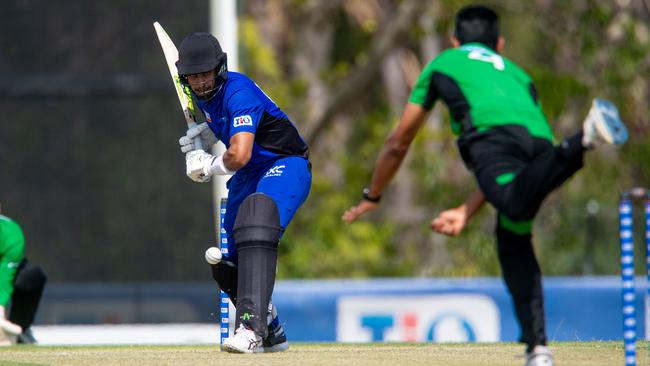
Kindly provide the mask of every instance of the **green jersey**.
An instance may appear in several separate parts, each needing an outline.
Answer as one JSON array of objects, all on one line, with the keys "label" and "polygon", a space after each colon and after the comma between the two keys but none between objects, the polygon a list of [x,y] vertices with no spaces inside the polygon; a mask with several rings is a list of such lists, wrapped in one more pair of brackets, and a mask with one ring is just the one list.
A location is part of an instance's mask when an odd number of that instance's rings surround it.
[{"label": "green jersey", "polygon": [[14,284],[14,279],[17,269],[24,257],[24,235],[19,225],[14,221],[7,217],[0,215],[0,305],[6,306],[13,292]]},{"label": "green jersey", "polygon": [[420,105],[429,111],[438,99],[442,99],[449,108],[452,121],[452,131],[457,135],[472,132],[483,132],[496,126],[511,125],[519,125],[525,127],[532,136],[553,141],[553,134],[537,100],[536,92],[529,76],[515,64],[480,43],[470,43],[457,48],[446,50],[428,64],[420,75],[410,95],[409,102]]}]

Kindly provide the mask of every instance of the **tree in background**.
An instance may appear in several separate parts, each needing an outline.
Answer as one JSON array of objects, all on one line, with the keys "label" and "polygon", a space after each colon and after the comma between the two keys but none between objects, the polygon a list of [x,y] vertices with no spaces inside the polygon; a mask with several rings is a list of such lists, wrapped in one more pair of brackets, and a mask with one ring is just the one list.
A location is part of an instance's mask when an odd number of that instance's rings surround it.
[{"label": "tree in background", "polygon": [[[0,44],[4,57],[0,57],[0,106],[8,117],[0,125],[0,198],[30,234],[30,257],[45,267],[52,281],[121,281],[204,280],[207,275],[202,252],[214,243],[209,188],[195,189],[183,175],[183,158],[175,144],[184,127],[151,22],[159,19],[176,42],[191,31],[208,28],[207,1],[137,3],[119,0],[107,3],[72,0],[65,5],[23,1],[6,4],[0,18]],[[340,217],[347,204],[358,199],[383,139],[395,124],[411,86],[424,64],[448,46],[454,12],[471,1],[369,0],[240,0],[240,69],[255,79],[286,111],[310,141],[314,171],[313,191],[283,242],[280,278],[400,276],[473,276],[497,274],[492,214],[486,209],[457,240],[430,233],[427,222],[440,210],[456,205],[475,188],[456,151],[446,113],[436,110],[415,142],[380,211],[354,226],[341,225]],[[508,39],[504,55],[523,67],[535,78],[544,110],[559,138],[576,129],[595,95],[614,100],[633,135],[622,150],[606,149],[590,155],[585,169],[562,190],[553,194],[538,218],[536,243],[545,274],[567,275],[584,273],[611,274],[617,270],[616,206],[618,193],[635,185],[650,185],[649,99],[650,49],[650,9],[648,0],[507,0],[486,2],[500,13],[503,33]],[[590,201],[600,209],[590,216],[585,208]]]},{"label": "tree in background", "polygon": [[[384,276],[391,275],[495,275],[497,270],[491,238],[493,214],[485,213],[460,240],[448,242],[446,238],[429,233],[426,223],[439,209],[456,204],[474,187],[459,159],[447,158],[457,154],[444,113],[436,112],[409,154],[404,168],[390,190],[383,210],[361,226],[341,227],[337,221],[345,203],[359,195],[369,176],[372,161],[384,137],[394,124],[415,77],[423,64],[447,46],[454,11],[469,1],[420,2],[379,0],[330,2],[249,1],[244,20],[244,53],[263,49],[266,57],[243,57],[244,71],[258,73],[270,83],[280,85],[280,80],[290,79],[292,87],[279,90],[277,95],[291,99],[295,119],[306,130],[314,151],[315,186],[298,227],[281,248],[295,258],[280,269],[282,276],[295,277]],[[591,156],[584,173],[550,198],[555,202],[542,211],[535,245],[543,246],[541,262],[548,274],[614,273],[618,263],[609,259],[617,252],[615,223],[617,194],[631,186],[648,184],[648,120],[649,13],[646,1],[596,1],[569,2],[541,1],[493,1],[503,20],[503,33],[509,37],[504,55],[523,65],[535,78],[543,105],[557,136],[564,136],[580,123],[594,95],[614,99],[634,134],[631,143],[621,150],[610,149]],[[591,199],[600,204],[599,225],[593,226],[596,245],[585,253],[585,221],[590,220],[585,207]],[[594,262],[592,267],[584,268],[584,260]],[[367,165],[357,166],[354,161],[368,161]],[[436,202],[434,207],[419,202]],[[308,258],[320,258],[315,264]]]}]

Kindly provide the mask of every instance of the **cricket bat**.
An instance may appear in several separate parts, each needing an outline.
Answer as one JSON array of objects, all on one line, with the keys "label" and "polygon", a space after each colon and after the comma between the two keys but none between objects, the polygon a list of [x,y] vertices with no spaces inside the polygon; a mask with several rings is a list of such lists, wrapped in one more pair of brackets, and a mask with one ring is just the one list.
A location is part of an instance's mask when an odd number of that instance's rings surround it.
[{"label": "cricket bat", "polygon": [[[175,63],[178,59],[178,50],[168,35],[159,22],[155,21],[153,25],[162,48],[174,85],[188,128],[196,126],[196,111],[189,86],[186,86],[181,83]],[[193,139],[195,149],[203,149],[199,135]]]}]

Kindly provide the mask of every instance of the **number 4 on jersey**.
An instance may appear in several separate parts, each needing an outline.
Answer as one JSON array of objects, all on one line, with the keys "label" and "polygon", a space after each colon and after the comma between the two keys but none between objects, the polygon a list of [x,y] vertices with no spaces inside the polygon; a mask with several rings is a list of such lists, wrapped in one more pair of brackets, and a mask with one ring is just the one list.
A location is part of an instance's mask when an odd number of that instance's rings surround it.
[{"label": "number 4 on jersey", "polygon": [[501,71],[505,70],[505,65],[503,59],[500,55],[486,52],[487,51],[475,49],[468,54],[468,58],[481,61],[492,63],[495,69]]}]

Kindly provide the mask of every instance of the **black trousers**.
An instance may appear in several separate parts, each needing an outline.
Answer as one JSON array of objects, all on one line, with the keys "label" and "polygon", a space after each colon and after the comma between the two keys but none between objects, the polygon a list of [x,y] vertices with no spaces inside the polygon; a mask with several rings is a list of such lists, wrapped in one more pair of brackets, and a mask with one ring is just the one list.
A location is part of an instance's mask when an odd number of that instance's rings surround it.
[{"label": "black trousers", "polygon": [[521,342],[527,343],[529,352],[536,345],[546,345],[546,339],[541,271],[532,246],[532,222],[542,203],[549,193],[562,184],[583,166],[583,156],[584,150],[581,143],[582,136],[581,132],[565,140],[559,146],[554,146],[546,140],[532,137],[525,129],[519,126],[510,125],[497,128],[481,135],[477,135],[471,143],[466,146],[465,162],[472,167],[480,188],[486,198],[498,211],[496,230],[497,250],[503,277],[507,287],[512,297],[517,318],[521,328]]},{"label": "black trousers", "polygon": [[42,269],[38,266],[29,262],[26,259],[22,261],[17,270],[14,282],[14,289],[11,300],[11,307],[8,318],[12,322],[21,326],[25,330],[31,326],[34,320],[43,291],[46,281],[46,277]]}]

